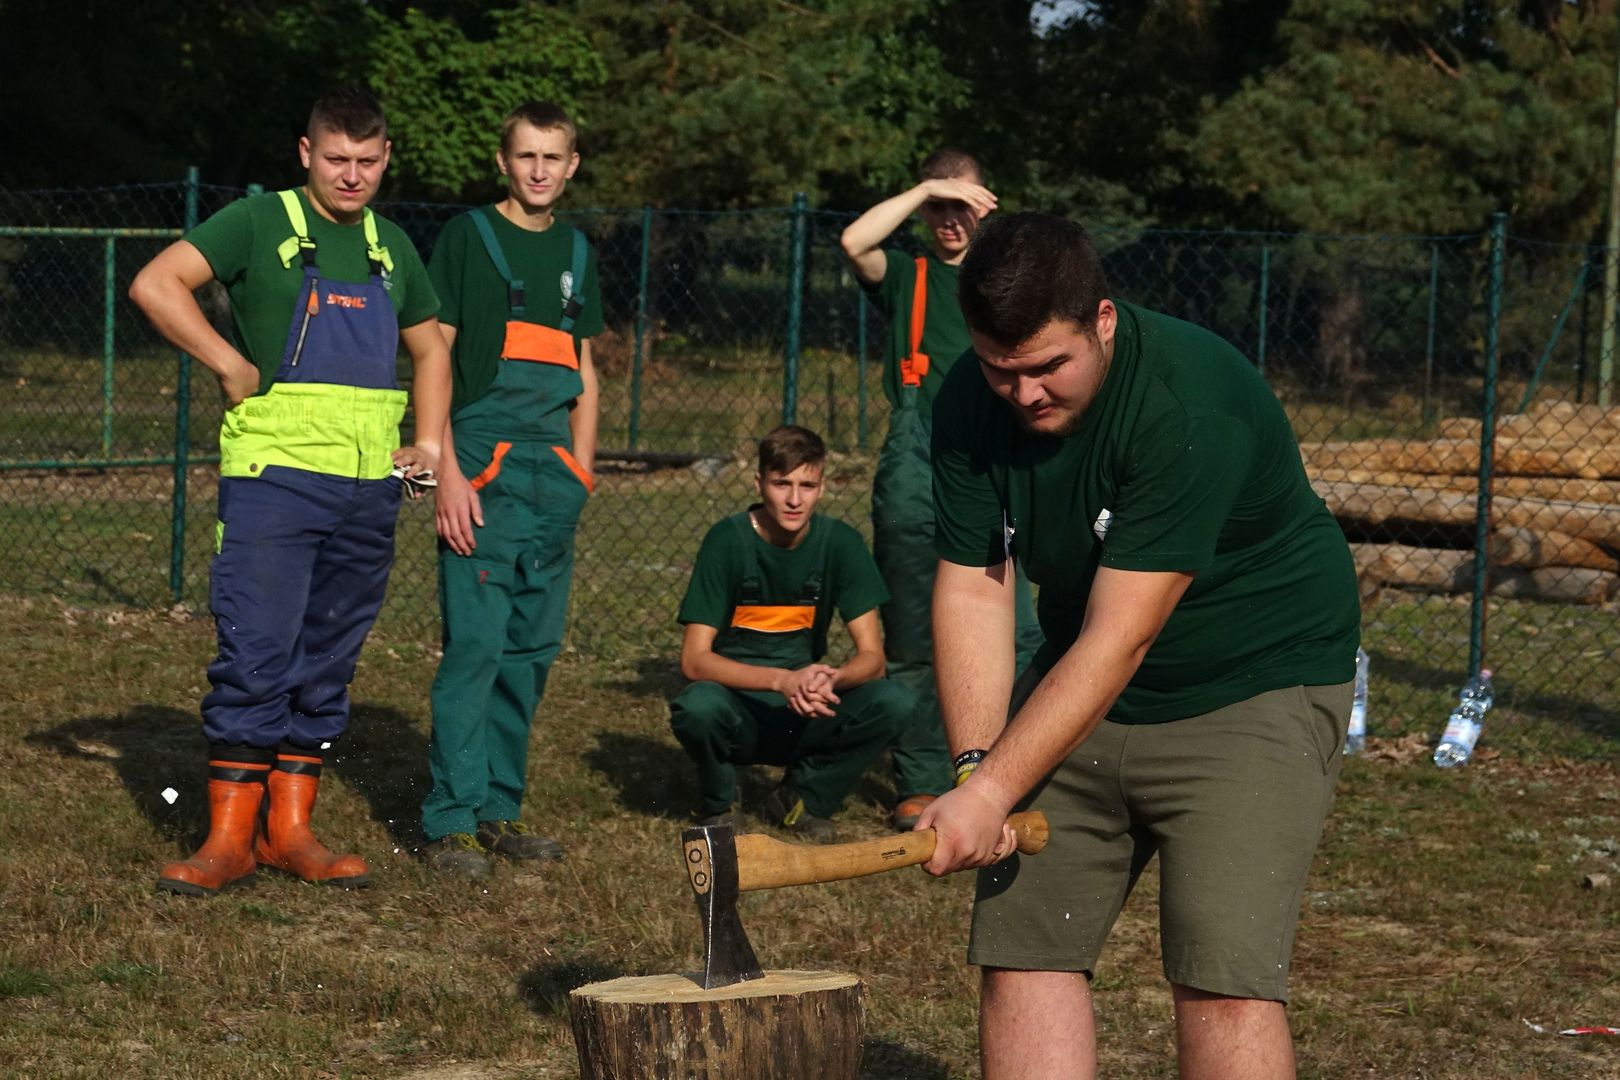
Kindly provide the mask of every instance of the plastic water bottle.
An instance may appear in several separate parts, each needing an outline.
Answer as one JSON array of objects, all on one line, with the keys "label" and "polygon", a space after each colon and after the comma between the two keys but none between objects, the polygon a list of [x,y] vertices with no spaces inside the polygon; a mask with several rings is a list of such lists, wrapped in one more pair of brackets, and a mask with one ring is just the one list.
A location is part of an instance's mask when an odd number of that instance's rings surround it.
[{"label": "plastic water bottle", "polygon": [[1469,679],[1461,691],[1458,704],[1451,713],[1433,757],[1435,765],[1441,768],[1451,768],[1468,763],[1481,732],[1484,717],[1493,701],[1493,693],[1490,685],[1491,671],[1482,669],[1477,677]]},{"label": "plastic water bottle", "polygon": [[1357,648],[1356,663],[1352,705],[1343,753],[1347,756],[1355,755],[1363,752],[1365,748],[1369,656],[1363,649]]}]

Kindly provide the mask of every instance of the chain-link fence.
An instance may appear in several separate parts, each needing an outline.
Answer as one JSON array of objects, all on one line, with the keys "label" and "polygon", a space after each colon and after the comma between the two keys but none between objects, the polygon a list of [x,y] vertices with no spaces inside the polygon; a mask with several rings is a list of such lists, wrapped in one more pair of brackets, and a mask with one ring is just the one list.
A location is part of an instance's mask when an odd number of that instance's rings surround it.
[{"label": "chain-link fence", "polygon": [[[1261,368],[1292,416],[1309,473],[1351,540],[1361,574],[1365,642],[1373,661],[1373,734],[1433,729],[1464,676],[1480,664],[1497,670],[1498,695],[1537,747],[1578,749],[1591,735],[1613,736],[1620,695],[1616,598],[1620,574],[1620,412],[1607,411],[1614,321],[1603,317],[1603,251],[1512,240],[1502,219],[1482,234],[1448,237],[1358,238],[1253,233],[1096,230],[1118,296],[1210,327],[1238,345]],[[785,416],[821,430],[834,451],[823,509],[866,530],[871,476],[888,417],[881,389],[882,321],[855,285],[836,242],[850,215],[811,210],[802,203],[785,209],[723,213],[663,210],[573,212],[598,251],[607,329],[593,344],[602,384],[600,477],[580,527],[569,644],[593,655],[676,651],[674,612],[704,529],[748,500],[753,440]],[[0,590],[51,592],[69,601],[205,607],[221,400],[211,375],[167,348],[125,297],[131,276],[168,241],[241,192],[195,184],[0,194],[0,508],[11,557],[0,564]],[[424,502],[402,508],[399,555],[378,633],[432,642],[437,634],[432,512]],[[380,205],[427,252],[455,205]]]}]

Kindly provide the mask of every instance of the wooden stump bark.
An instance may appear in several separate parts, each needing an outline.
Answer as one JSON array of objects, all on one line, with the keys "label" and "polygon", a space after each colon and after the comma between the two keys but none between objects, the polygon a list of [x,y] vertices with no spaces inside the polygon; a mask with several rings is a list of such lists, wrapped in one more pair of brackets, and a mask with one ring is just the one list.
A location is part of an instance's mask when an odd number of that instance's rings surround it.
[{"label": "wooden stump bark", "polygon": [[857,1077],[861,1059],[864,1027],[863,987],[855,976],[841,973],[781,970],[766,972],[764,977],[708,992],[685,975],[663,975],[621,978],[580,987],[570,993],[569,1006],[582,1080],[700,1080],[766,1080],[834,1080]]}]

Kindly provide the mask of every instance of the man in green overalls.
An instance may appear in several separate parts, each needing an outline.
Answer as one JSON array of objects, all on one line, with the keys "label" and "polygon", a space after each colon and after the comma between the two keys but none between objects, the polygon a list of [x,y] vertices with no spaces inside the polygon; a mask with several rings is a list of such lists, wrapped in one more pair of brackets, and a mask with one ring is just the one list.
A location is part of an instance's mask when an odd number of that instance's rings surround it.
[{"label": "man in green overalls", "polygon": [[[316,840],[308,825],[325,754],[346,727],[357,655],[384,598],[403,478],[437,467],[449,398],[448,354],[434,317],[438,304],[421,261],[403,232],[368,209],[388,161],[390,145],[380,104],[365,90],[340,90],[317,101],[298,149],[309,176],[303,188],[239,199],[159,254],[136,278],[129,293],[163,335],[218,376],[229,405],[222,424],[219,507],[209,598],[219,644],[202,710],[209,755],[210,832],[200,851],[161,870],[158,890],[200,896],[251,881],[257,865],[267,865],[310,881],[356,887],[368,881],[367,863],[357,855],[335,855]],[[401,449],[398,434],[407,396],[395,383],[396,348],[402,340],[413,360],[417,445]],[[212,279],[226,285],[235,327],[234,342],[214,331],[192,294]]]},{"label": "man in green overalls", "polygon": [[[845,523],[813,514],[822,491],[825,447],[818,435],[798,426],[782,426],[762,439],[755,482],[761,502],[711,527],[701,546],[678,618],[684,625],[681,671],[692,683],[670,704],[673,732],[697,764],[703,824],[737,824],[735,765],[761,763],[786,766],[783,782],[766,800],[765,819],[818,843],[837,839],[831,820],[868,765],[911,719],[915,697],[902,683],[882,678],[884,662],[876,608],[887,598],[878,570],[858,533]],[[837,668],[821,662],[834,609],[842,616],[857,650],[854,656]]]},{"label": "man in green overalls", "polygon": [[598,415],[598,388],[588,339],[603,328],[595,254],[579,230],[556,223],[553,210],[578,165],[574,125],[561,107],[531,101],[511,111],[503,124],[497,163],[508,184],[505,199],[454,218],[439,236],[428,270],[442,302],[440,326],[452,349],[454,393],[437,494],[443,656],[432,690],[431,789],[422,806],[428,865],[442,872],[475,880],[488,876],[489,856],[542,861],[562,858],[561,846],[520,822],[530,728],[563,636],[577,522],[591,488]]},{"label": "man in green overalls", "polygon": [[[984,186],[979,162],[961,150],[946,148],[932,153],[919,168],[919,184],[870,208],[845,230],[840,241],[861,285],[888,319],[883,386],[890,405],[890,423],[879,461],[873,496],[874,553],[891,597],[881,610],[889,676],[908,685],[919,698],[915,718],[891,749],[899,797],[893,816],[896,829],[909,830],[925,806],[952,785],[952,773],[935,690],[930,614],[936,564],[930,450],[932,402],[947,372],[971,344],[956,297],[957,272],[980,221],[996,207],[996,196]],[[1020,664],[1028,664],[1041,640],[1028,581],[1018,575],[1017,650]],[[880,245],[915,212],[921,216],[929,231],[930,254],[917,258]]]}]

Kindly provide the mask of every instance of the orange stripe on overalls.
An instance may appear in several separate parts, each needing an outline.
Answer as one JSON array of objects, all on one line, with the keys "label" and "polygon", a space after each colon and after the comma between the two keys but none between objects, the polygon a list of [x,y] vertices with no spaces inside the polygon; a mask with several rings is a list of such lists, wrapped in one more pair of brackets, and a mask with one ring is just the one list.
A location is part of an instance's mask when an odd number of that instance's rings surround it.
[{"label": "orange stripe on overalls", "polygon": [[920,386],[930,367],[930,358],[920,349],[927,309],[927,261],[925,257],[915,259],[915,278],[910,315],[909,334],[909,354],[901,360],[901,381],[903,386],[912,387]]},{"label": "orange stripe on overalls", "polygon": [[813,604],[779,605],[739,605],[734,608],[731,626],[766,633],[788,633],[813,629],[817,607]]},{"label": "orange stripe on overalls", "polygon": [[472,488],[477,491],[494,480],[500,473],[502,460],[513,444],[503,441],[495,444],[492,460],[481,472],[470,481]]}]

